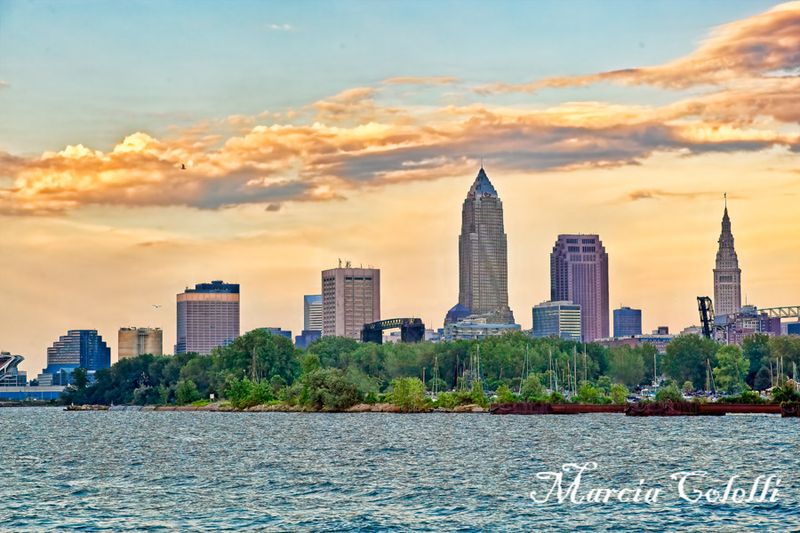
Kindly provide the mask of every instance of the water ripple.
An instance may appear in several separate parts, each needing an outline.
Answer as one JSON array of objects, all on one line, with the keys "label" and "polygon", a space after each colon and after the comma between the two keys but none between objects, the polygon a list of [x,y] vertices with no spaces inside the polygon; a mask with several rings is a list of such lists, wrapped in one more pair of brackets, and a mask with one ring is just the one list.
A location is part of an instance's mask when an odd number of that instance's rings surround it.
[{"label": "water ripple", "polygon": [[[775,531],[800,530],[800,484],[795,475],[800,428],[796,420],[760,416],[628,419],[613,415],[503,417],[445,414],[418,415],[358,414],[135,412],[66,412],[50,408],[1,409],[1,438],[0,529],[18,531],[84,531],[265,530],[361,531],[365,530],[466,531],[664,531],[668,530]],[[536,487],[536,472],[558,469],[565,462],[597,461],[601,468],[592,474],[592,487],[634,486],[641,477],[668,494],[655,505],[613,502],[605,505],[534,504],[527,495]],[[736,473],[749,480],[760,474],[776,474],[783,480],[779,502],[747,505],[690,504],[677,498],[669,473],[705,469],[718,481]]]}]

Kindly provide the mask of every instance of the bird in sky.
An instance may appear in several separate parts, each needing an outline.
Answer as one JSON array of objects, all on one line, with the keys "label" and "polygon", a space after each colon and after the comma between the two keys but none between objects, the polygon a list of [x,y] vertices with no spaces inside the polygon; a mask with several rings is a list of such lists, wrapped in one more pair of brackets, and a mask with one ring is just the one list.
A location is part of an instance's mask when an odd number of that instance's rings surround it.
[{"label": "bird in sky", "polygon": [[153,304],[152,307],[157,310],[158,309],[159,309],[163,306],[159,304]]}]

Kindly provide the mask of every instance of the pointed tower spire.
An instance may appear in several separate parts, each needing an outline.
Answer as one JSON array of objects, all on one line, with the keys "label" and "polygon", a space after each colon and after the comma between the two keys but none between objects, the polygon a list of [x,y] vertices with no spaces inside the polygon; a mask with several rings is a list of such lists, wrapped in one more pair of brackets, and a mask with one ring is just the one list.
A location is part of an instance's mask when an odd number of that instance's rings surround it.
[{"label": "pointed tower spire", "polygon": [[714,272],[714,305],[718,315],[726,315],[738,312],[741,307],[741,271],[739,267],[737,254],[734,245],[734,239],[731,228],[731,223],[727,208],[727,193],[724,193],[724,210],[722,221]]}]

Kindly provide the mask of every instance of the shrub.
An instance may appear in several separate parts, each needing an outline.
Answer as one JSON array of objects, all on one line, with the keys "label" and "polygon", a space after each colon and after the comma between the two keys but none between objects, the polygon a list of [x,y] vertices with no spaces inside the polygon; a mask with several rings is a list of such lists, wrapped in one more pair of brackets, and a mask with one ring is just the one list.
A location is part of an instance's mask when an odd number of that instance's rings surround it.
[{"label": "shrub", "polygon": [[508,386],[504,384],[499,387],[496,392],[497,396],[497,403],[514,403],[518,402],[520,398],[517,394],[513,393]]},{"label": "shrub", "polygon": [[529,402],[541,401],[546,398],[546,390],[537,376],[533,375],[527,378],[523,383],[521,389],[520,396],[522,400]]},{"label": "shrub", "polygon": [[772,398],[775,403],[788,403],[800,401],[800,393],[790,384],[787,383],[783,385],[775,387],[772,392]]},{"label": "shrub", "polygon": [[683,397],[680,390],[673,384],[669,384],[671,385],[665,387],[661,387],[657,392],[655,398],[657,402],[668,401],[676,402],[680,402],[685,401]]},{"label": "shrub", "polygon": [[616,384],[611,387],[610,394],[611,402],[614,404],[623,404],[626,402],[629,391],[624,385]]},{"label": "shrub", "polygon": [[393,380],[391,384],[391,401],[404,412],[418,412],[424,410],[426,402],[424,384],[417,378],[401,378]]},{"label": "shrub", "polygon": [[175,394],[177,403],[180,405],[186,405],[200,399],[200,395],[196,385],[191,379],[187,380],[182,380],[178,381]]},{"label": "shrub", "polygon": [[268,381],[253,381],[246,378],[244,379],[235,379],[229,384],[225,394],[230,401],[232,406],[237,409],[245,409],[257,405],[264,404],[273,399],[272,388]]},{"label": "shrub", "polygon": [[360,402],[362,398],[356,386],[348,380],[340,369],[318,369],[304,376],[304,388],[302,398],[303,404],[318,410],[330,410],[337,411],[346,409]]},{"label": "shrub", "polygon": [[738,396],[725,397],[720,400],[725,403],[757,404],[762,404],[767,402],[756,392],[754,391],[744,391]]}]

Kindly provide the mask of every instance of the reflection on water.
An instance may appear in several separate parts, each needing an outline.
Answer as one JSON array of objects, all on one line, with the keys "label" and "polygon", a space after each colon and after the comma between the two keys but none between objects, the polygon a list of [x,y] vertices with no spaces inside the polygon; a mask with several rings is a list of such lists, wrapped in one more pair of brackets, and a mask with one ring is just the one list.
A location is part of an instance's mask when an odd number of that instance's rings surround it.
[{"label": "reflection on water", "polygon": [[[237,528],[277,530],[296,529],[330,530],[387,529],[595,530],[740,529],[798,530],[800,483],[796,478],[800,421],[768,416],[735,416],[700,418],[626,418],[619,415],[542,416],[339,414],[164,412],[65,412],[51,408],[0,408],[0,473],[0,529],[22,530],[107,528],[112,530]],[[537,505],[527,497],[532,489],[543,488],[535,473],[559,468],[564,462],[597,461],[600,469],[583,483],[587,488],[632,486],[644,478],[650,487],[663,487],[666,496],[654,506],[630,503]],[[782,480],[781,500],[776,504],[692,505],[679,499],[669,473],[703,469],[722,481],[735,474],[751,479],[761,474],[778,474]]]}]

